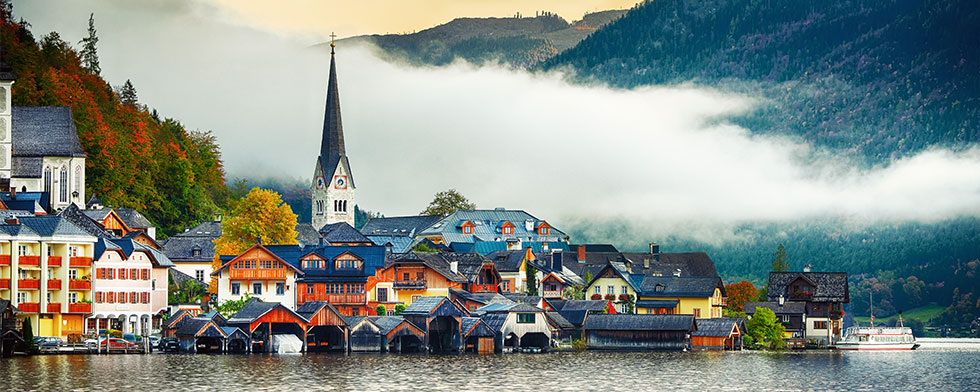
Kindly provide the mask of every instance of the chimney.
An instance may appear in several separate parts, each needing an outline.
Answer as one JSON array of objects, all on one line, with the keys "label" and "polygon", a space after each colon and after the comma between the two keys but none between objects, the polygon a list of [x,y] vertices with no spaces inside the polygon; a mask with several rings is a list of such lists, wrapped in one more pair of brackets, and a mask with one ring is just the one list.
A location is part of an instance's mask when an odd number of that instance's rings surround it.
[{"label": "chimney", "polygon": [[653,257],[656,262],[660,262],[660,254],[659,245],[655,243],[650,243],[649,246],[649,252]]},{"label": "chimney", "polygon": [[680,277],[682,272],[682,270],[680,269],[675,269],[674,273],[672,274],[676,277]]},{"label": "chimney", "polygon": [[549,251],[549,246],[548,242],[543,242],[542,245],[542,251],[546,253]]},{"label": "chimney", "polygon": [[810,264],[806,264],[803,269],[803,272],[811,272],[812,265]]},{"label": "chimney", "polygon": [[645,256],[643,260],[644,264],[644,269],[647,270],[650,268],[650,258],[646,257]]},{"label": "chimney", "polygon": [[577,253],[577,261],[580,263],[584,263],[586,259],[586,251],[584,243],[583,245],[578,245],[576,249]]},{"label": "chimney", "polygon": [[778,299],[779,306],[782,307],[784,305],[785,301],[785,299],[783,295],[780,295]]},{"label": "chimney", "polygon": [[321,235],[318,239],[318,245],[319,247],[323,247],[324,245],[324,240],[322,236]]},{"label": "chimney", "polygon": [[450,268],[453,273],[458,273],[458,261],[454,261],[450,262]]},{"label": "chimney", "polygon": [[16,187],[10,187],[10,191],[11,197],[12,200],[16,200],[17,192]]},{"label": "chimney", "polygon": [[563,269],[563,264],[562,257],[563,255],[560,249],[556,249],[551,255],[552,264],[551,262],[551,268],[555,271],[561,272]]},{"label": "chimney", "polygon": [[16,217],[12,216],[4,220],[5,223],[9,225],[18,225],[19,223],[19,219]]},{"label": "chimney", "polygon": [[221,213],[218,213],[214,214],[214,221],[219,222],[223,221],[222,220],[222,215]]}]

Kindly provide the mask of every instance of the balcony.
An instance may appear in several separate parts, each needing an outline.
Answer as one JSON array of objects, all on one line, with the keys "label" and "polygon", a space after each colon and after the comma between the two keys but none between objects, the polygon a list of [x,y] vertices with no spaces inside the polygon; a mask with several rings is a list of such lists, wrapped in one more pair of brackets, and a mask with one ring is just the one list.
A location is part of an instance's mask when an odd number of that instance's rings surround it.
[{"label": "balcony", "polygon": [[68,313],[91,313],[92,305],[91,303],[68,303]]},{"label": "balcony", "polygon": [[10,265],[11,261],[11,256],[9,255],[0,255],[0,266]]},{"label": "balcony", "polygon": [[545,298],[561,298],[563,293],[559,290],[543,290],[541,295]]},{"label": "balcony", "polygon": [[423,278],[422,280],[395,280],[393,283],[393,288],[398,289],[416,289],[423,290],[428,286],[426,282]]},{"label": "balcony", "polygon": [[10,279],[0,279],[0,289],[9,289],[10,287]]},{"label": "balcony", "polygon": [[59,279],[48,279],[46,285],[48,290],[60,290],[62,286],[62,281]]},{"label": "balcony", "polygon": [[233,280],[286,280],[287,273],[293,273],[284,268],[268,269],[240,269],[232,268],[229,272],[229,278]]},{"label": "balcony", "polygon": [[17,306],[20,311],[27,313],[39,313],[39,307],[40,309],[39,303],[33,302],[34,303],[30,303],[24,302],[26,303],[22,303]]},{"label": "balcony", "polygon": [[92,262],[91,257],[69,257],[69,266],[82,267],[87,267],[91,266]]},{"label": "balcony", "polygon": [[366,296],[363,294],[329,294],[325,297],[327,301],[332,304],[366,304]]},{"label": "balcony", "polygon": [[46,313],[61,313],[61,303],[47,303]]},{"label": "balcony", "polygon": [[48,266],[54,267],[58,267],[62,266],[62,257],[60,256],[49,256],[48,259]]},{"label": "balcony", "polygon": [[476,293],[484,293],[491,292],[489,293],[497,292],[497,286],[492,284],[472,284],[471,287],[471,292]]},{"label": "balcony", "polygon": [[40,266],[40,256],[34,256],[24,255],[18,257],[19,266]]},{"label": "balcony", "polygon": [[727,306],[727,297],[711,297],[711,305],[714,306],[723,306],[721,307]]},{"label": "balcony", "polygon": [[69,290],[91,290],[91,281],[87,280],[79,279],[71,279],[69,282]]},{"label": "balcony", "polygon": [[40,288],[40,279],[18,279],[18,289],[25,290],[36,290]]}]

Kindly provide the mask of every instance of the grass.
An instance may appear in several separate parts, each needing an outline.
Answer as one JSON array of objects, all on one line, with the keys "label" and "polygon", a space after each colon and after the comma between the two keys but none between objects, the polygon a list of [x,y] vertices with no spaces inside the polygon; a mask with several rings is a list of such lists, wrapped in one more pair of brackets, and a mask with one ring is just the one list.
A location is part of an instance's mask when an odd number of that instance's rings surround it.
[{"label": "grass", "polygon": [[[918,319],[924,322],[928,322],[929,320],[943,312],[947,308],[943,306],[933,304],[908,310],[903,312],[902,316],[904,320]],[[887,316],[876,316],[876,321],[881,322],[898,318],[898,314],[894,314]],[[854,320],[859,323],[866,324],[870,322],[870,317],[861,317],[855,316]]]}]

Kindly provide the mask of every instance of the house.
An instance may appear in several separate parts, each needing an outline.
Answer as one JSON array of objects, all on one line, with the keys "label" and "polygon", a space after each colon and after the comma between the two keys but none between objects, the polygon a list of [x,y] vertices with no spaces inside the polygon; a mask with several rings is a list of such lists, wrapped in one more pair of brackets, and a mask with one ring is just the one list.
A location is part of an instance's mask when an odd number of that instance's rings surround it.
[{"label": "house", "polygon": [[842,331],[843,305],[849,302],[849,290],[847,278],[847,274],[842,272],[811,272],[807,265],[802,272],[771,272],[769,278],[768,300],[778,302],[782,300],[805,303],[806,313],[804,338],[820,346],[832,345],[842,338]]},{"label": "house", "polygon": [[586,286],[585,295],[593,300],[603,299],[616,302],[618,313],[633,313],[631,305],[637,297],[638,293],[642,291],[641,286],[645,275],[631,273],[627,262],[609,261],[593,278]]},{"label": "house", "polygon": [[793,301],[784,301],[748,302],[744,305],[745,312],[749,319],[754,316],[758,308],[767,308],[774,312],[777,319],[784,327],[784,338],[799,341],[803,341],[806,336],[806,303]]},{"label": "house", "polygon": [[451,268],[455,264],[457,272],[467,279],[467,283],[463,285],[464,290],[474,293],[497,293],[499,284],[501,280],[501,276],[497,270],[495,264],[485,257],[477,253],[445,253],[441,255],[450,263]]},{"label": "house", "polygon": [[165,337],[176,337],[175,334],[178,329],[182,326],[183,322],[190,318],[194,318],[197,315],[185,310],[179,310],[172,314],[162,325],[162,335]]},{"label": "house", "polygon": [[228,319],[227,326],[239,328],[248,335],[251,342],[250,352],[281,352],[280,348],[293,347],[299,347],[298,351],[305,350],[306,346],[305,342],[309,325],[309,320],[280,303],[272,302],[265,302],[253,298],[247,303],[235,314]]},{"label": "house", "polygon": [[425,333],[425,337],[423,346],[432,352],[447,353],[459,352],[462,347],[462,331],[461,327],[462,317],[467,316],[465,312],[452,303],[446,296],[427,296],[415,299],[402,313],[403,317]]},{"label": "house", "polygon": [[342,351],[346,352],[349,346],[348,337],[351,328],[340,311],[327,301],[307,301],[297,307],[296,313],[305,318],[308,322],[306,333],[306,351]]},{"label": "house", "polygon": [[22,312],[20,317],[29,319],[37,336],[60,336],[79,335],[85,333],[85,317],[92,312],[92,272],[92,262],[96,238],[64,218],[51,215],[7,218],[0,226],[0,299],[8,300]]},{"label": "house", "polygon": [[148,334],[160,328],[161,314],[165,313],[168,306],[168,295],[169,269],[173,265],[163,253],[153,248],[130,239],[111,239],[99,238],[95,244],[93,271],[91,278],[92,294],[92,315],[86,319],[86,331],[94,332],[112,329],[139,335]]},{"label": "house", "polygon": [[516,303],[514,304],[491,304],[476,310],[472,315],[479,316],[496,334],[496,340],[495,345],[498,352],[505,348],[515,349],[525,347],[534,347],[547,351],[551,346],[552,330],[547,318],[543,309],[526,304]]},{"label": "house", "polygon": [[494,343],[497,333],[487,324],[481,318],[475,317],[463,317],[461,326],[465,352],[472,352],[480,354],[491,354],[495,352],[495,347]]},{"label": "house", "polygon": [[175,265],[175,269],[202,282],[208,283],[213,269],[212,263],[215,256],[215,241],[221,236],[222,228],[220,219],[212,221],[206,221],[170,237],[161,245],[161,249]]},{"label": "house", "polygon": [[679,351],[688,349],[691,344],[691,334],[697,330],[694,315],[630,314],[591,314],[587,319],[584,326],[588,349],[609,350],[652,350]]},{"label": "house", "polygon": [[422,350],[425,333],[418,327],[401,317],[389,316],[350,316],[345,318],[351,326],[350,341],[350,350],[356,352],[417,352]]},{"label": "house", "polygon": [[[295,292],[289,289],[296,287],[296,281],[303,275],[303,271],[293,264],[283,259],[280,255],[261,244],[257,244],[237,256],[221,256],[223,264],[211,274],[218,278],[217,293],[219,301],[237,300],[248,294],[252,297],[268,302],[280,303],[287,308],[294,309],[296,300]],[[287,249],[294,249],[293,255],[302,253],[302,249],[297,246],[282,246],[286,248],[277,248],[280,254],[285,253]]]},{"label": "house", "polygon": [[545,313],[548,323],[552,330],[552,338],[557,341],[561,341],[570,344],[572,340],[577,339],[582,337],[580,332],[581,330],[565,318],[558,312],[554,311],[550,311]]},{"label": "house", "polygon": [[567,248],[568,236],[560,230],[522,210],[509,210],[501,208],[491,210],[458,210],[446,216],[427,228],[416,234],[416,242],[424,238],[440,244],[449,245],[456,249],[452,244],[466,244],[487,243],[506,244],[506,249],[521,250],[536,243],[539,250],[548,251],[544,248]]},{"label": "house", "polygon": [[479,308],[492,303],[516,303],[499,293],[474,293],[460,289],[450,289],[450,293],[449,297],[452,301],[461,305],[462,307],[471,312]]},{"label": "house", "polygon": [[185,352],[200,353],[219,353],[224,351],[226,335],[219,325],[212,320],[207,318],[195,318],[187,318],[174,333],[179,342],[180,350]]},{"label": "house", "polygon": [[[295,246],[269,246],[268,248],[301,270],[302,274],[296,281],[296,304],[301,305],[308,301],[327,301],[344,315],[367,315],[375,309],[368,304],[367,290],[369,278],[374,277],[378,269],[383,267],[385,262],[385,251],[383,247],[372,245],[352,245],[348,243],[343,245],[330,245],[304,248],[297,254]],[[345,222],[336,224],[347,226]]]},{"label": "house", "polygon": [[451,264],[441,253],[418,252],[410,252],[403,254],[393,254],[389,256],[388,264],[377,273],[377,282],[370,294],[370,300],[379,303],[400,303],[410,306],[417,299],[423,297],[448,297],[451,289],[461,289],[470,284],[469,280],[458,272],[458,264]]},{"label": "house", "polygon": [[742,340],[745,333],[745,324],[744,319],[738,318],[715,318],[711,319],[696,319],[697,330],[692,333],[692,348],[702,350],[740,350],[742,347]]},{"label": "house", "polygon": [[551,300],[545,302],[549,310],[557,313],[575,328],[575,336],[581,337],[585,322],[590,314],[617,314],[616,307],[608,300]]},{"label": "house", "polygon": [[722,309],[727,303],[727,294],[721,278],[706,276],[687,276],[665,275],[663,276],[645,276],[641,287],[641,291],[635,305],[636,313],[653,314],[691,314],[698,318],[717,318],[722,317]]},{"label": "house", "polygon": [[435,215],[430,216],[414,216],[370,218],[359,231],[377,245],[386,247],[389,253],[405,253],[411,251],[416,234],[438,222],[443,217]]},{"label": "house", "polygon": [[4,299],[0,299],[0,358],[7,358],[12,356],[14,348],[18,342],[24,342],[18,328],[18,320],[17,315],[21,312],[8,300]]}]

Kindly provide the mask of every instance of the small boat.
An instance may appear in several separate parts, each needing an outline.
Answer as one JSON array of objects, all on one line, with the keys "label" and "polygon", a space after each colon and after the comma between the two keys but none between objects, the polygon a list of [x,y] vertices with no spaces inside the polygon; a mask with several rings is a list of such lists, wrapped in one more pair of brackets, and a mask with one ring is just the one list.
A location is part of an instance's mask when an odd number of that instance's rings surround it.
[{"label": "small boat", "polygon": [[913,350],[919,347],[910,327],[905,327],[900,311],[898,326],[894,327],[876,327],[873,325],[874,319],[872,306],[871,321],[870,326],[855,326],[847,328],[842,340],[835,345],[838,350]]}]

